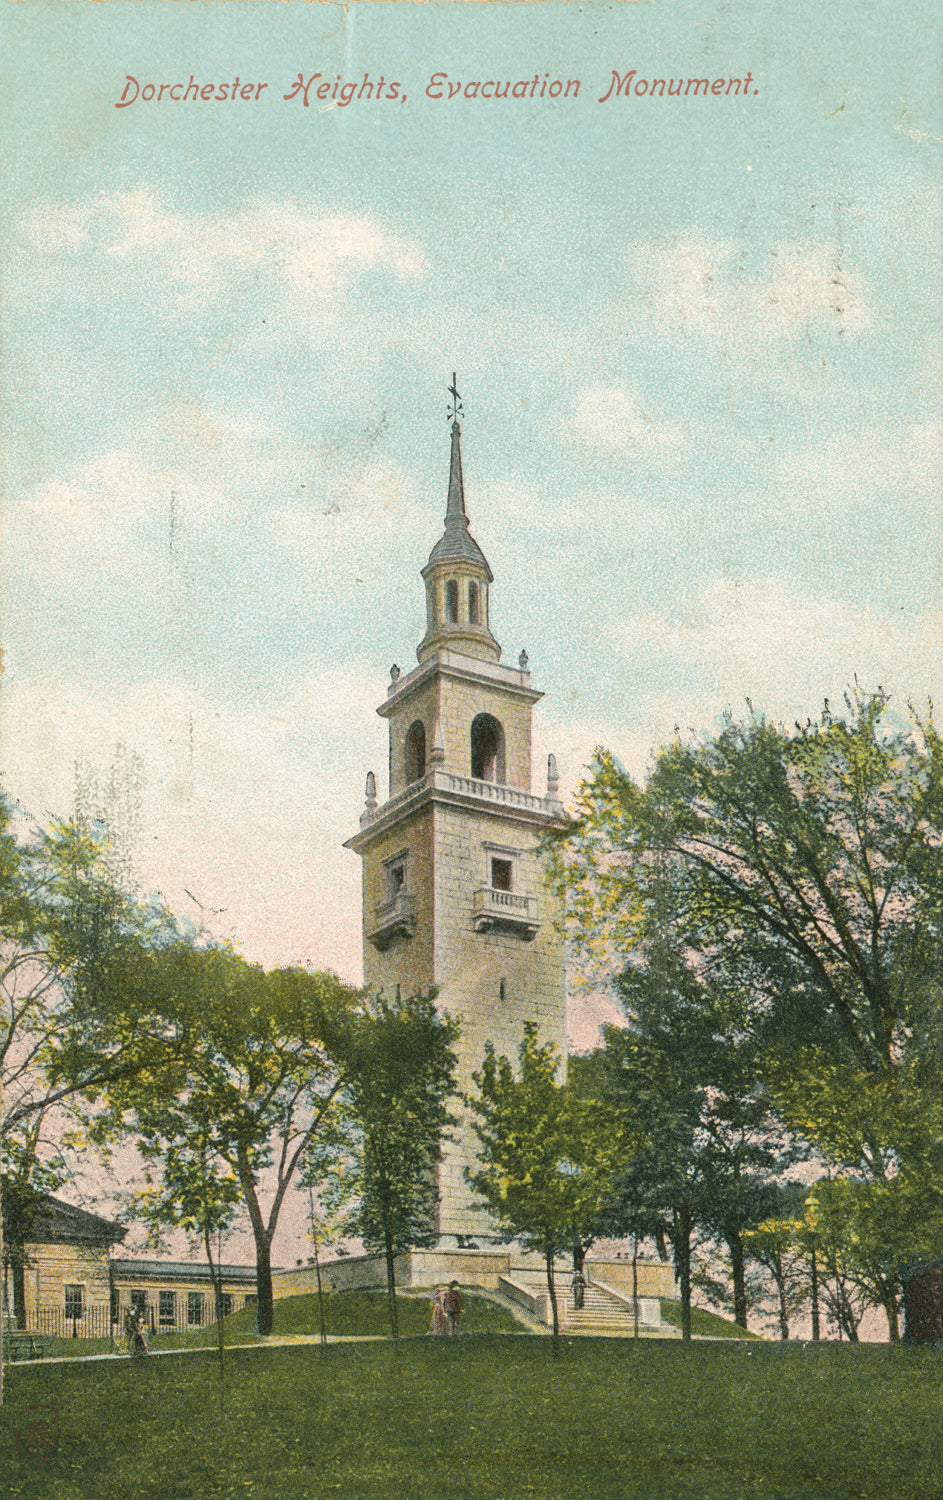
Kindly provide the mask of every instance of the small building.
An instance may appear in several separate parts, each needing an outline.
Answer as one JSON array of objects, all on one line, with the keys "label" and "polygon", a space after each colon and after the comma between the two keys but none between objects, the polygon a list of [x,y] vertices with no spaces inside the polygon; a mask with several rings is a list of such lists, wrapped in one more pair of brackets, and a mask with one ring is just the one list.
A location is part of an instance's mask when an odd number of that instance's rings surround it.
[{"label": "small building", "polygon": [[[148,1328],[154,1333],[177,1331],[205,1326],[216,1321],[215,1299],[209,1267],[205,1264],[163,1260],[122,1258],[113,1260],[111,1266],[115,1319],[122,1327],[126,1311],[140,1311]],[[255,1266],[222,1265],[217,1269],[221,1285],[221,1312],[224,1317],[257,1300]]]},{"label": "small building", "polygon": [[[6,1326],[54,1337],[107,1338],[123,1327],[125,1312],[140,1309],[148,1328],[155,1333],[201,1327],[216,1322],[217,1310],[209,1268],[205,1264],[153,1259],[113,1258],[110,1251],[126,1237],[127,1227],[49,1195],[39,1195],[31,1212],[26,1240],[19,1248],[10,1240],[4,1241],[3,1310]],[[222,1315],[227,1315],[256,1300],[256,1267],[224,1265],[219,1268]]]},{"label": "small building", "polygon": [[110,1267],[110,1248],[125,1239],[126,1227],[46,1194],[42,1195],[31,1214],[25,1241],[19,1248],[5,1243],[3,1300],[4,1314],[18,1328],[60,1336],[101,1337],[110,1333],[112,1299]]}]

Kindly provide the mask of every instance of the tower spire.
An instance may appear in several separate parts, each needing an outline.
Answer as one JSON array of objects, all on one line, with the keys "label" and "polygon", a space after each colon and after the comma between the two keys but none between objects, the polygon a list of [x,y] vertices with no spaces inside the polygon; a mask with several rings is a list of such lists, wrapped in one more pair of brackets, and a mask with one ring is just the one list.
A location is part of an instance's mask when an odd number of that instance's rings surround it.
[{"label": "tower spire", "polygon": [[465,507],[461,451],[461,428],[458,419],[453,418],[451,430],[451,447],[450,470],[445,528],[448,535],[450,527],[468,528],[468,519]]},{"label": "tower spire", "polygon": [[426,585],[427,605],[427,629],[416,654],[421,662],[440,649],[446,649],[487,660],[500,660],[500,648],[488,626],[488,589],[494,578],[485,557],[470,531],[465,504],[462,463],[460,418],[464,414],[456,376],[453,372],[448,414],[451,430],[451,450],[447,506],[443,533],[433,548],[422,574]]}]

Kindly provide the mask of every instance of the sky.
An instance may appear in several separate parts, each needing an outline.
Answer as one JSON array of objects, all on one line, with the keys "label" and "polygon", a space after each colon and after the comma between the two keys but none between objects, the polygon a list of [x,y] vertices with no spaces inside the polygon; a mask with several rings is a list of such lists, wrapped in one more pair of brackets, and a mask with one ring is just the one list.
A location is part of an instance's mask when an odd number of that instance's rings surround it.
[{"label": "sky", "polygon": [[[376,715],[395,661],[407,671],[425,626],[421,569],[443,526],[448,476],[447,388],[455,371],[464,403],[463,456],[470,525],[494,572],[490,621],[510,663],[526,647],[537,687],[535,766],[554,750],[569,797],[598,744],[639,775],[676,726],[703,735],[746,702],[788,724],[839,700],[850,681],[887,688],[900,712],[940,695],[941,77],[935,12],[925,0],[679,3],[426,5],[27,0],[4,8],[2,243],[5,489],[2,576],[4,671],[0,755],[5,789],[39,822],[83,808],[104,813],[138,886],[264,965],[306,962],[360,981],[359,858],[341,845],[356,829],[368,770],[385,782],[386,726]],[[584,997],[571,1010],[573,1044],[586,1045],[605,1006]],[[724,79],[722,90],[653,97],[654,80]],[[192,80],[226,98],[175,99]]]}]

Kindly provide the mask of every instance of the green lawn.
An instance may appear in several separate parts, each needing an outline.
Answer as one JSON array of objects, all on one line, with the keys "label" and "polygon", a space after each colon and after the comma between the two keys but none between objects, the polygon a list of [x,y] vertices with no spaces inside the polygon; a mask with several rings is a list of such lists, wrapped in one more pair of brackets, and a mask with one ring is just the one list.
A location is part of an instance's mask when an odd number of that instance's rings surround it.
[{"label": "green lawn", "polygon": [[[522,1500],[526,1497],[637,1500],[941,1500],[943,1353],[902,1347],[563,1339],[556,1358],[550,1339],[483,1335],[468,1338],[263,1349],[233,1349],[222,1388],[211,1354],[98,1364],[11,1366],[7,1373],[7,1404],[0,1416],[0,1495],[49,1500],[209,1500],[249,1495],[257,1500],[401,1500]],[[44,1462],[17,1449],[16,1432],[49,1416],[57,1411],[61,1440]]]}]

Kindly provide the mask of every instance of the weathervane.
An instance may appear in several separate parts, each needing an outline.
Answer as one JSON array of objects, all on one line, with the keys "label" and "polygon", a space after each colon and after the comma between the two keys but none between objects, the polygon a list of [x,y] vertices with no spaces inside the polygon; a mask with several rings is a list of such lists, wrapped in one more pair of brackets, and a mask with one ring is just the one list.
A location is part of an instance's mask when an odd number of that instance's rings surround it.
[{"label": "weathervane", "polygon": [[449,421],[457,421],[459,417],[464,415],[461,398],[457,388],[456,375],[453,371],[453,380],[452,384],[448,389],[448,394],[453,398],[447,416]]}]

